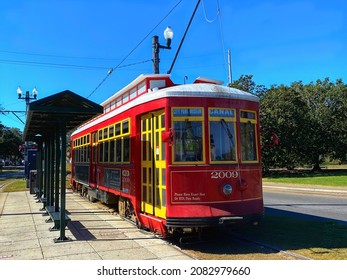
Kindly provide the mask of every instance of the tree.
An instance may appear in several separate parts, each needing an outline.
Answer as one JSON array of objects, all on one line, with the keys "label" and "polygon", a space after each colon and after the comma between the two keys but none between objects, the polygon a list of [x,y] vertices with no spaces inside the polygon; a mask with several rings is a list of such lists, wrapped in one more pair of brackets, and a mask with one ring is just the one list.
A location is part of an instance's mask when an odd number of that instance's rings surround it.
[{"label": "tree", "polygon": [[[3,132],[5,127],[4,126],[1,122],[0,120],[0,145],[3,141]],[[3,109],[0,104],[0,111],[4,110]]]},{"label": "tree", "polygon": [[[260,104],[260,113],[261,135],[263,146],[263,162],[265,166],[271,166],[284,167],[291,169],[306,162],[306,157],[307,149],[306,144],[310,138],[310,128],[311,130],[310,120],[308,117],[309,109],[306,102],[303,99],[301,93],[303,86],[301,82],[294,83],[290,86],[281,85],[277,87],[273,86],[262,98]],[[265,145],[268,143],[272,133],[275,133],[279,139],[279,146]]]},{"label": "tree", "polygon": [[[304,85],[301,81],[293,83],[289,86],[282,85],[278,86],[273,86],[268,90],[263,86],[257,86],[252,79],[253,75],[243,75],[237,80],[229,85],[260,96],[260,120],[262,151],[263,164],[265,169],[273,167],[286,167],[290,169],[297,166],[308,165],[312,165],[313,170],[320,170],[320,165],[325,157],[329,155],[333,159],[346,160],[347,150],[347,86],[339,79],[335,83],[330,82],[328,78]],[[275,133],[279,140],[279,146],[273,146],[272,139]]]},{"label": "tree", "polygon": [[253,75],[241,75],[240,78],[229,84],[228,86],[231,87],[254,94],[260,97],[264,95],[267,91],[267,88],[263,85],[256,85],[256,84],[253,80]]},{"label": "tree", "polygon": [[17,128],[13,128],[3,127],[2,133],[2,137],[3,141],[0,144],[0,155],[1,155],[5,158],[12,157],[17,158],[21,156],[20,152],[19,151],[19,146],[23,143],[22,139],[22,135],[21,131]]},{"label": "tree", "polygon": [[310,116],[312,128],[310,142],[307,143],[307,148],[309,152],[307,162],[313,165],[313,170],[320,170],[320,164],[324,158],[328,155],[332,158],[344,160],[343,159],[346,155],[346,140],[347,134],[346,111],[346,104],[347,100],[346,95],[346,85],[342,84],[342,80],[337,80],[336,83],[330,82],[328,78],[323,79],[325,80],[317,80],[316,83],[311,83],[306,85],[302,93],[310,109]]},{"label": "tree", "polygon": [[335,84],[335,86],[331,94],[333,101],[329,100],[328,105],[330,107],[331,117],[331,124],[332,132],[335,136],[335,140],[332,144],[332,148],[333,152],[332,156],[336,159],[343,161],[347,161],[347,85],[343,83],[341,79],[338,79]]},{"label": "tree", "polygon": [[4,128],[5,128],[1,123],[0,121],[0,145],[3,141],[3,136]]}]

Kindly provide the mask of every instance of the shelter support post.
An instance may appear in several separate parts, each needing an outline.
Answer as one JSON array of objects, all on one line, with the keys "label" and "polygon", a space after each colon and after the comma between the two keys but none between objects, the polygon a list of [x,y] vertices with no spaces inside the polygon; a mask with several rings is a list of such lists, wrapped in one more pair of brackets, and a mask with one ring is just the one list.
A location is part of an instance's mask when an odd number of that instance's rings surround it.
[{"label": "shelter support post", "polygon": [[54,242],[60,242],[71,241],[71,239],[65,236],[65,229],[66,219],[65,215],[66,207],[66,123],[62,121],[60,130],[61,134],[61,139],[60,168],[60,179],[61,177],[60,184],[61,199],[60,220],[60,234],[59,238],[54,239]]},{"label": "shelter support post", "polygon": [[60,136],[58,132],[56,132],[55,135],[55,195],[54,200],[55,212],[58,212],[59,210],[59,177],[60,179],[59,175],[60,159]]},{"label": "shelter support post", "polygon": [[54,134],[53,132],[50,136],[50,160],[49,164],[50,180],[49,184],[50,192],[50,197],[49,201],[47,205],[49,206],[53,206],[54,200],[54,163],[55,165],[54,156],[55,139]]},{"label": "shelter support post", "polygon": [[38,179],[37,177],[38,189],[38,196],[39,200],[42,196],[43,194],[43,141],[40,139],[38,142],[38,164],[37,173]]},{"label": "shelter support post", "polygon": [[42,181],[42,175],[43,177],[42,170],[42,160],[43,162],[42,151],[43,147],[42,146],[42,141],[41,137],[37,137],[39,138],[36,140],[37,146],[38,144],[37,150],[36,165],[37,173],[35,182],[35,186],[34,190],[36,198],[38,201],[39,203],[43,192],[42,191],[43,184]]},{"label": "shelter support post", "polygon": [[44,142],[43,147],[44,145],[43,152],[44,161],[43,168],[43,176],[42,180],[43,184],[43,194],[40,200],[43,204],[43,208],[39,210],[45,210],[46,203],[48,198],[47,199],[48,187],[48,154],[49,156],[48,149],[48,140],[47,135],[44,140]]}]

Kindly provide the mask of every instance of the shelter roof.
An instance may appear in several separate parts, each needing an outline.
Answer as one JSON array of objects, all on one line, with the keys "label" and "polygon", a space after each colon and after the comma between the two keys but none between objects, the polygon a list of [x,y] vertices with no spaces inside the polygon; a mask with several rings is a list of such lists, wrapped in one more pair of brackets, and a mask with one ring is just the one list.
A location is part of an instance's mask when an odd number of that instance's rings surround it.
[{"label": "shelter roof", "polygon": [[66,131],[70,131],[83,123],[99,114],[103,113],[103,107],[95,103],[68,90],[66,90],[33,102],[29,103],[27,118],[23,136],[25,141],[35,141],[38,134],[44,136],[58,130],[61,124],[65,124],[66,128]]}]

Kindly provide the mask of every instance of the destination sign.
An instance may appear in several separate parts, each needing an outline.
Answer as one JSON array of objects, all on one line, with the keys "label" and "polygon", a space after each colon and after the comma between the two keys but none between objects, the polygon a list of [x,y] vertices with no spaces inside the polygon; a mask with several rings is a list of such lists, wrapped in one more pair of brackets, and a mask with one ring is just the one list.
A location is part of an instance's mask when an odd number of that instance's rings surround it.
[{"label": "destination sign", "polygon": [[186,116],[202,116],[202,109],[200,108],[174,108],[173,111],[173,116],[177,117]]},{"label": "destination sign", "polygon": [[210,109],[209,111],[210,117],[226,117],[233,118],[234,116],[234,110],[230,109]]},{"label": "destination sign", "polygon": [[254,112],[245,111],[241,111],[241,118],[254,119],[256,119],[256,116]]}]

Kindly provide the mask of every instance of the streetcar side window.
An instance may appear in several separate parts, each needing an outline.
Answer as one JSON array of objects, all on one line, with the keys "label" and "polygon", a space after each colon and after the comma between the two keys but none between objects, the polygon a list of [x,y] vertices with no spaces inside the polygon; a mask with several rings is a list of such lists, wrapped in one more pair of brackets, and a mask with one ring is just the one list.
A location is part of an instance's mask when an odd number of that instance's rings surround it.
[{"label": "streetcar side window", "polygon": [[130,162],[130,137],[124,137],[123,142],[123,162]]},{"label": "streetcar side window", "polygon": [[90,141],[89,134],[84,136],[83,136],[75,140],[74,141],[73,150],[74,148],[74,159],[75,163],[88,163],[90,159],[90,149],[89,144],[90,146]]},{"label": "streetcar side window", "polygon": [[114,125],[113,125],[109,127],[109,136],[110,138],[114,137]]},{"label": "streetcar side window", "polygon": [[114,135],[119,136],[121,133],[121,123],[117,123],[115,127],[116,129],[116,134]]},{"label": "streetcar side window", "polygon": [[104,152],[103,148],[103,146],[104,148],[103,143],[99,143],[99,162],[103,162],[103,154]]},{"label": "streetcar side window", "polygon": [[102,144],[104,144],[104,150],[103,157],[104,155],[103,162],[109,162],[109,141],[106,141]]},{"label": "streetcar side window", "polygon": [[92,134],[92,162],[95,163],[96,163],[97,155],[97,134],[98,133],[94,132]]},{"label": "streetcar side window", "polygon": [[240,110],[240,127],[241,149],[241,160],[244,162],[258,162],[257,148],[257,144],[256,127],[257,121],[256,112],[252,111],[244,111]]},{"label": "streetcar side window", "polygon": [[116,141],[115,157],[115,162],[117,163],[121,163],[121,150],[122,152],[121,138],[117,138]]},{"label": "streetcar side window", "polygon": [[173,161],[176,163],[192,163],[196,164],[198,162],[202,163],[204,161],[203,146],[203,108],[191,108],[181,107],[179,108],[172,108],[173,132]]},{"label": "streetcar side window", "polygon": [[210,157],[211,163],[236,162],[236,148],[235,125],[235,110],[231,109],[219,108],[209,108],[209,118],[210,152]]},{"label": "streetcar side window", "polygon": [[110,159],[109,159],[112,164],[115,160],[115,151],[114,153],[115,149],[115,140],[111,139],[113,140],[110,140]]},{"label": "streetcar side window", "polygon": [[99,139],[99,161],[103,163],[115,163],[119,164],[124,163],[130,163],[130,118],[122,121],[103,129],[98,132],[103,131],[101,134],[102,140]]},{"label": "streetcar side window", "polygon": [[126,120],[122,122],[122,134],[127,134],[129,131],[129,120]]}]

